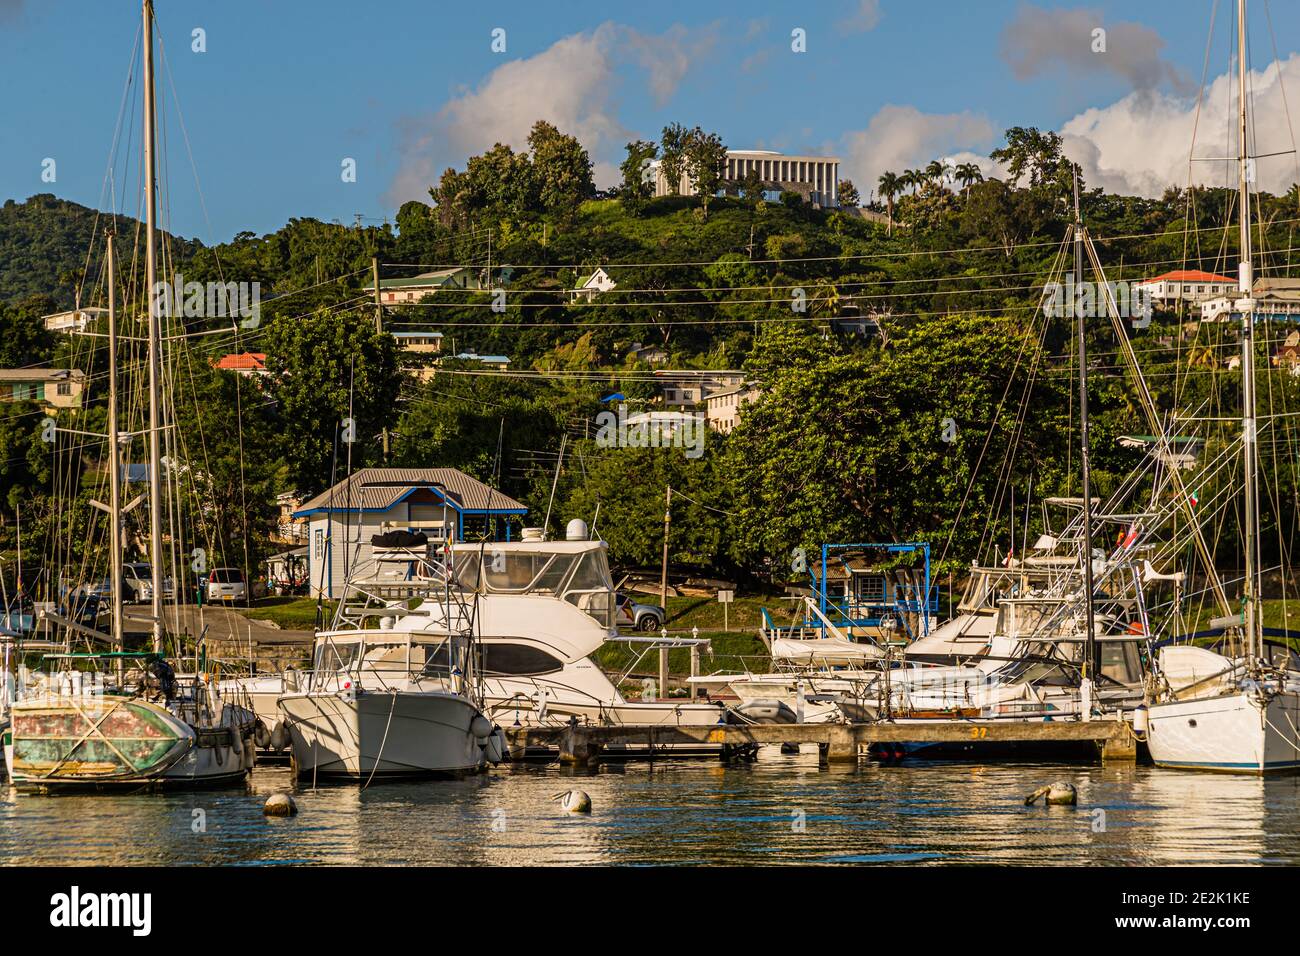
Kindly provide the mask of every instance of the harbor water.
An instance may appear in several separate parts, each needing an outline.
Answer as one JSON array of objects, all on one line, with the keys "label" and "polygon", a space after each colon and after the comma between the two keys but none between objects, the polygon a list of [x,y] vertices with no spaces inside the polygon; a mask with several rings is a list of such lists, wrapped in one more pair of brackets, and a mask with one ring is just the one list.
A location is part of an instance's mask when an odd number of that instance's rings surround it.
[{"label": "harbor water", "polygon": [[[463,780],[296,788],[299,816],[264,818],[260,807],[268,793],[292,787],[287,768],[258,767],[249,789],[202,793],[38,796],[0,792],[0,865],[185,865],[546,865],[1014,864],[1121,865],[1300,864],[1300,776],[1259,778],[1170,771],[1141,765],[909,763],[819,769],[815,746],[791,756],[766,746],[755,763],[731,767],[706,760],[608,763],[591,772],[521,764]],[[1077,807],[1024,806],[1026,795],[1056,779],[1078,787]],[[575,787],[591,794],[591,816],[565,815],[554,796]]]}]

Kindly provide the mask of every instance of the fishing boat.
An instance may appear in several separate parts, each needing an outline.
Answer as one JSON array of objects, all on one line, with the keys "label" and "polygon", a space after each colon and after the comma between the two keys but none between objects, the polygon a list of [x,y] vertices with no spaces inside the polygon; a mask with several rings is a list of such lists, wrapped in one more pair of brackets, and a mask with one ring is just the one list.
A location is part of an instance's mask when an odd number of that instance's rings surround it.
[{"label": "fishing boat", "polygon": [[[377,539],[374,564],[359,575],[349,575],[332,627],[317,634],[311,671],[285,679],[276,704],[289,737],[294,775],[314,780],[340,778],[369,784],[372,780],[458,776],[477,773],[507,755],[503,735],[484,712],[479,649],[473,627],[473,613],[461,591],[453,585],[446,562],[432,559],[425,540],[386,547]],[[462,625],[454,629],[415,629],[399,625],[407,619],[429,617],[434,606],[444,609],[438,618]]]},{"label": "fishing boat", "polygon": [[1251,187],[1254,160],[1248,151],[1249,113],[1245,0],[1237,0],[1238,113],[1237,141],[1240,247],[1238,298],[1230,303],[1230,314],[1240,321],[1242,397],[1241,427],[1245,560],[1240,620],[1230,624],[1242,633],[1232,654],[1222,654],[1193,646],[1170,646],[1160,652],[1161,693],[1148,705],[1147,746],[1157,766],[1236,773],[1261,774],[1300,769],[1300,673],[1279,667],[1265,658],[1262,626],[1260,550],[1259,458],[1255,376],[1256,325],[1251,242]]}]

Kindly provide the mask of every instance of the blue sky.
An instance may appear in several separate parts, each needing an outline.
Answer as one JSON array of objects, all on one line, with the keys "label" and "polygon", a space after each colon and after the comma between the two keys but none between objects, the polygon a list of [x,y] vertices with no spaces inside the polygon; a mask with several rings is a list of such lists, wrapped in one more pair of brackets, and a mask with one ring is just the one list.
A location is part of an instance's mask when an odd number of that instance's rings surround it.
[{"label": "blue sky", "polygon": [[[405,199],[420,197],[442,169],[502,138],[519,146],[532,120],[543,116],[581,137],[597,164],[597,184],[608,184],[627,138],[653,138],[671,120],[718,131],[730,146],[834,153],[865,194],[878,172],[949,155],[983,160],[1010,124],[1064,130],[1091,183],[1151,194],[1186,177],[1191,125],[1210,23],[1211,0],[1153,0],[1083,4],[989,0],[978,3],[891,0],[605,3],[592,2],[448,4],[394,0],[369,3],[158,0],[157,15],[167,65],[158,69],[165,110],[167,205],[172,231],[213,243],[243,230],[270,232],[292,217],[383,220]],[[47,192],[100,208],[110,205],[104,182],[139,18],[134,0],[0,0],[0,56],[10,88],[3,96],[0,200]],[[1299,4],[1252,2],[1252,66],[1270,63],[1274,41],[1287,68],[1258,80],[1261,150],[1290,148],[1281,92],[1300,116]],[[1210,81],[1228,71],[1232,2],[1221,0],[1210,61]],[[134,213],[138,176],[117,163],[118,207]],[[173,82],[207,210],[203,211],[172,96]],[[1296,160],[1287,156],[1263,177],[1290,183]],[[792,52],[791,30],[806,30],[806,53]],[[356,159],[357,182],[342,182],[341,162]],[[1107,30],[1105,53],[1090,50],[1095,27]],[[191,51],[195,27],[206,31],[206,52]],[[492,30],[505,30],[506,52],[492,52]],[[45,159],[55,159],[55,183],[41,182]],[[1207,108],[1201,135],[1222,117]]]}]

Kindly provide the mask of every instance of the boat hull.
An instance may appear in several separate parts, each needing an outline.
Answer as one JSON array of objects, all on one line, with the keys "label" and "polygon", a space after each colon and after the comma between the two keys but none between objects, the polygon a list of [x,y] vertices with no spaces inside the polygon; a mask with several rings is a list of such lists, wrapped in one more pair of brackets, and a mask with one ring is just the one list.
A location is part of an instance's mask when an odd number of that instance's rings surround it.
[{"label": "boat hull", "polygon": [[282,695],[278,704],[289,729],[295,773],[300,777],[367,779],[454,776],[478,772],[486,768],[485,744],[470,729],[480,712],[470,701],[458,695],[440,692],[363,692],[350,693],[305,693]]},{"label": "boat hull", "polygon": [[148,787],[183,788],[219,787],[243,783],[253,763],[253,723],[239,718],[238,708],[230,708],[230,723],[199,730],[170,712],[164,705],[138,698],[121,696],[71,696],[49,694],[14,703],[5,747],[10,783],[20,789],[106,789]]},{"label": "boat hull", "polygon": [[1158,703],[1150,706],[1147,745],[1156,766],[1228,773],[1255,774],[1300,771],[1300,692],[1283,690],[1270,697],[1258,697],[1245,691],[1210,697]]}]

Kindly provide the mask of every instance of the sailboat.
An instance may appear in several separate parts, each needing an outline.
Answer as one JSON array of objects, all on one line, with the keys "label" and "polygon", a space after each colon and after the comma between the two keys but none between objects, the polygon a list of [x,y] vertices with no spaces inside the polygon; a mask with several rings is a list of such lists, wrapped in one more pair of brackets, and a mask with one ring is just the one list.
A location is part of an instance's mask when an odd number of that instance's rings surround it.
[{"label": "sailboat", "polygon": [[[207,787],[245,783],[254,761],[257,716],[242,701],[223,691],[210,673],[179,675],[164,656],[161,453],[162,409],[162,336],[160,306],[151,295],[148,311],[148,433],[152,650],[135,652],[125,650],[122,619],[121,490],[121,434],[118,430],[116,269],[111,229],[107,238],[109,372],[108,445],[110,503],[103,507],[110,519],[112,634],[105,635],[82,623],[47,612],[46,618],[69,633],[67,649],[41,657],[48,670],[17,690],[9,708],[10,726],[3,737],[9,780],[16,788],[49,791],[74,788]],[[146,191],[146,289],[156,288],[157,177],[152,0],[143,0],[144,158]],[[72,633],[112,647],[106,651],[72,652]]]},{"label": "sailboat", "polygon": [[1246,52],[1246,1],[1238,0],[1237,10],[1239,110],[1237,136],[1240,233],[1239,298],[1231,306],[1241,319],[1242,435],[1244,486],[1245,571],[1239,626],[1243,632],[1240,653],[1228,655],[1192,646],[1167,647],[1159,655],[1165,690],[1148,708],[1147,743],[1152,759],[1159,766],[1254,774],[1300,769],[1300,674],[1277,668],[1264,660],[1259,549],[1260,527],[1255,372],[1255,322],[1251,257],[1250,160],[1247,149],[1248,99]]}]

